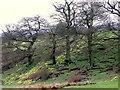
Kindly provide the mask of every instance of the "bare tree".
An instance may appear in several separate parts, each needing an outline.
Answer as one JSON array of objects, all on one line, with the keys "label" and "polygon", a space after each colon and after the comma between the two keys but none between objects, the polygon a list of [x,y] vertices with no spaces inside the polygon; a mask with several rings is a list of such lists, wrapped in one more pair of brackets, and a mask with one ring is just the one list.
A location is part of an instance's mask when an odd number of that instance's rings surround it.
[{"label": "bare tree", "polygon": [[56,16],[54,17],[58,19],[57,20],[64,22],[65,22],[65,26],[67,27],[65,27],[68,32],[65,36],[66,40],[66,57],[65,64],[67,64],[71,63],[70,47],[70,37],[69,32],[71,28],[74,24],[74,22],[76,15],[76,4],[72,1],[68,2],[70,1],[65,0],[64,4],[58,4],[54,5],[54,6],[56,10],[59,14],[55,14],[52,16]]},{"label": "bare tree", "polygon": [[[119,25],[120,25],[120,1],[119,0],[112,1],[112,2],[109,0],[107,1],[107,3],[104,4],[104,6],[103,6],[107,11],[110,12],[111,14],[116,15],[119,17],[117,19],[118,22],[117,22],[117,28],[110,24],[109,24],[109,28],[116,35],[118,36],[118,54],[120,53],[120,29],[119,29]],[[119,57],[118,57],[118,60],[119,60]],[[119,56],[119,55],[118,56]]]},{"label": "bare tree", "polygon": [[92,56],[93,58],[92,53],[92,49],[93,35],[95,33],[95,29],[96,23],[99,23],[100,24],[102,20],[103,20],[107,17],[104,16],[104,11],[102,7],[101,9],[101,3],[99,2],[100,3],[96,2],[82,2],[80,3],[79,4],[79,11],[81,11],[77,14],[79,15],[78,19],[79,27],[85,26],[84,27],[84,29],[86,29],[85,33],[87,40],[88,55],[88,59],[91,67],[95,66],[94,65],[94,61],[91,59],[93,59]]},{"label": "bare tree", "polygon": [[[116,0],[112,2],[110,2],[110,0],[108,0],[103,6],[108,12],[110,12],[110,13],[118,16],[118,18],[116,18],[116,21],[118,21],[118,25],[117,26],[119,27],[119,25],[120,23],[119,22],[120,22],[120,1]],[[119,28],[115,28],[114,26],[110,24],[110,22],[109,22],[109,25],[111,28],[109,28],[110,30],[114,30],[113,33],[119,37],[119,40],[120,40],[120,31]],[[118,32],[116,32],[117,30]],[[117,23],[117,22],[116,22]],[[115,32],[114,31],[115,31]]]},{"label": "bare tree", "polygon": [[113,14],[118,15],[116,16],[120,17],[120,1],[117,0],[113,1],[108,0],[103,6],[106,10]]},{"label": "bare tree", "polygon": [[[24,58],[27,58],[28,62],[28,65],[31,65],[33,62],[32,58],[34,54],[35,50],[35,48],[33,48],[33,46],[37,39],[38,35],[41,31],[41,29],[45,27],[46,25],[46,20],[42,18],[39,16],[34,16],[36,17],[31,17],[23,18],[18,24],[14,25],[7,25],[6,28],[7,31],[4,31],[4,35],[6,35],[8,39],[13,41],[12,43],[10,41],[10,44],[13,44],[11,45],[15,47],[13,48],[16,48],[17,51],[18,49],[25,52]],[[19,48],[22,46],[24,48]],[[23,44],[24,43],[26,44]]]}]

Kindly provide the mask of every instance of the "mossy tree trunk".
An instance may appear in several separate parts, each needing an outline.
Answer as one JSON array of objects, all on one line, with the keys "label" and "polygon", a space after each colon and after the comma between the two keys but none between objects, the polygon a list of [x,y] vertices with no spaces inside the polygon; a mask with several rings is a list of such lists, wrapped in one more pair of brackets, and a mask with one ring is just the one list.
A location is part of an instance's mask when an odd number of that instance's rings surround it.
[{"label": "mossy tree trunk", "polygon": [[67,64],[71,63],[71,59],[70,50],[70,38],[68,34],[66,37],[66,55],[65,64]]},{"label": "mossy tree trunk", "polygon": [[52,55],[51,56],[52,60],[52,64],[56,64],[56,54],[55,56],[56,50],[56,42],[55,37],[56,39],[56,34],[52,34],[52,44],[53,42],[52,51]]}]

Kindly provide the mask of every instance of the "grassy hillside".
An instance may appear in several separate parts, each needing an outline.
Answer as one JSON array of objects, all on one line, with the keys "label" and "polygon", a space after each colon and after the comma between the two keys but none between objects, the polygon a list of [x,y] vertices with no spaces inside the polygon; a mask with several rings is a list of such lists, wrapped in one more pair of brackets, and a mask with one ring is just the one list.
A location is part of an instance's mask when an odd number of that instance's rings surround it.
[{"label": "grassy hillside", "polygon": [[[95,62],[95,66],[91,69],[89,66],[88,59],[87,61],[86,45],[84,41],[80,41],[71,45],[71,55],[72,61],[75,63],[72,63],[67,66],[64,65],[63,62],[65,58],[64,52],[62,52],[59,54],[58,54],[56,58],[57,64],[53,65],[48,65],[52,62],[49,60],[44,60],[35,62],[31,65],[29,66],[28,67],[26,63],[22,62],[19,63],[15,65],[13,65],[13,67],[5,71],[3,71],[2,80],[3,84],[2,87],[5,88],[10,88],[23,86],[32,85],[41,85],[55,83],[61,83],[74,81],[75,82],[80,82],[89,83],[87,82],[97,83],[93,85],[76,86],[72,86],[66,87],[64,88],[118,88],[118,60],[118,40],[114,40],[110,39],[112,40],[100,40],[98,43],[102,44],[102,46],[97,45],[92,47],[93,49],[93,59]],[[111,38],[116,36],[115,35],[111,33],[107,34],[103,32],[104,33],[99,34],[98,38],[99,37],[102,38],[102,36],[106,35],[106,39],[107,38]],[[39,56],[35,57],[34,58],[34,59],[39,60]],[[62,43],[60,41],[58,45]],[[41,52],[39,50],[39,48],[37,52]],[[42,76],[47,76],[43,78],[42,77]],[[59,48],[60,48],[59,46],[58,50],[59,52]],[[92,42],[95,43],[95,42],[96,41]],[[38,45],[38,44],[39,43],[35,44]]]}]

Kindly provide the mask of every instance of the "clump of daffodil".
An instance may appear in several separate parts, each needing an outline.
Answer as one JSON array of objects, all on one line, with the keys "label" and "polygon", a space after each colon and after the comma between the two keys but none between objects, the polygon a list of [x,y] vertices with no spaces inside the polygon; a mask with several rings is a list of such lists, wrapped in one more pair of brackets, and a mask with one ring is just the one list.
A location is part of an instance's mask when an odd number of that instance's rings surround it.
[{"label": "clump of daffodil", "polygon": [[22,84],[23,82],[22,81],[18,81],[17,84]]},{"label": "clump of daffodil", "polygon": [[115,76],[115,77],[110,80],[112,81],[118,78],[118,76]]},{"label": "clump of daffodil", "polygon": [[22,81],[18,81],[17,84],[22,84],[29,85],[35,82],[36,81],[32,81],[32,79],[30,80]]},{"label": "clump of daffodil", "polygon": [[27,80],[23,82],[23,84],[28,85],[29,85],[35,82],[36,81],[29,80]]}]

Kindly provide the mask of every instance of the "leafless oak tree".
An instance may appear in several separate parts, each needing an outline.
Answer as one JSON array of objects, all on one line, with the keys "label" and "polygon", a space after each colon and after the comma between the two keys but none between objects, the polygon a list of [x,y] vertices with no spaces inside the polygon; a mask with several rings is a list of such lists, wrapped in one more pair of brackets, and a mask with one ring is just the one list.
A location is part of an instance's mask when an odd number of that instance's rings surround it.
[{"label": "leafless oak tree", "polygon": [[66,57],[65,64],[68,65],[66,64],[71,63],[70,47],[70,37],[69,32],[71,28],[74,24],[74,21],[76,17],[76,3],[75,5],[74,1],[69,1],[65,0],[64,4],[58,4],[54,5],[54,6],[56,10],[56,12],[60,13],[59,14],[55,14],[52,16],[57,17],[57,20],[64,22],[66,25],[66,30],[68,31],[68,35],[67,33],[65,37],[66,39]]},{"label": "leafless oak tree", "polygon": [[[18,24],[12,25],[7,25],[6,28],[7,31],[4,31],[4,35],[9,39],[7,40],[11,40],[14,41],[9,43],[12,44],[13,47],[17,49],[15,50],[20,50],[24,52],[25,56],[24,54],[24,58],[27,58],[28,62],[28,65],[32,64],[33,61],[32,58],[34,54],[35,48],[33,46],[37,39],[38,35],[41,31],[41,29],[47,26],[47,21],[39,16],[34,16],[36,17],[27,17],[22,19]],[[25,42],[25,46],[24,44]],[[20,48],[21,47],[23,48]]]}]

